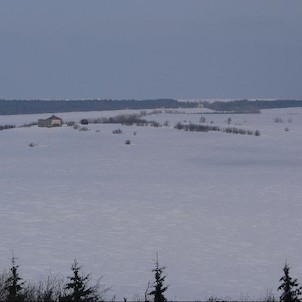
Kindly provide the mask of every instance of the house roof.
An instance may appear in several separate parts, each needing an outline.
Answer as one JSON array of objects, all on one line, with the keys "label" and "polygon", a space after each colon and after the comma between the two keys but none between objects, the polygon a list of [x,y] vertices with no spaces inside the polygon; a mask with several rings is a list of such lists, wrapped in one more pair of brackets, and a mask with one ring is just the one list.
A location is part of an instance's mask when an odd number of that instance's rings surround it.
[{"label": "house roof", "polygon": [[54,115],[53,115],[46,120],[54,120],[54,119],[58,120],[62,120],[62,119]]}]

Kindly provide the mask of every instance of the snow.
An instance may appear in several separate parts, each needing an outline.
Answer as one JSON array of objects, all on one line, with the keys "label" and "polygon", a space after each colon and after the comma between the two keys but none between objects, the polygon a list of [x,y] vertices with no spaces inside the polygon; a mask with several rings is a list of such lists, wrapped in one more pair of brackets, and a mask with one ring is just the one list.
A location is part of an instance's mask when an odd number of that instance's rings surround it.
[{"label": "snow", "polygon": [[[201,108],[182,114],[153,114],[145,118],[162,122],[169,121],[171,126],[156,128],[102,124],[88,125],[89,131],[80,132],[66,126],[48,129],[35,126],[0,131],[1,155],[0,159],[1,175],[0,181],[1,197],[0,225],[1,233],[0,261],[3,269],[9,268],[12,249],[17,257],[24,279],[36,280],[49,271],[67,276],[74,258],[83,266],[83,270],[96,278],[103,275],[103,281],[114,289],[108,296],[116,294],[118,299],[126,297],[130,300],[137,294],[142,298],[149,280],[153,280],[153,261],[158,251],[160,263],[167,267],[168,298],[178,300],[201,300],[211,296],[259,299],[269,290],[276,291],[285,261],[290,263],[294,277],[302,279],[302,264],[300,258],[302,247],[302,185],[302,108],[263,110],[261,114],[204,114],[207,123],[227,128],[226,119],[232,117],[231,126],[260,131],[260,137],[212,132],[204,133],[179,131],[173,128],[177,121],[198,123],[202,112]],[[0,125],[30,123],[48,115],[36,115],[0,116]],[[116,115],[121,112],[57,113],[64,121]],[[114,135],[112,130],[121,128],[124,134]],[[284,123],[274,123],[276,117],[281,117]],[[132,140],[130,145],[124,145],[126,139]],[[28,147],[31,142],[37,146]]]}]

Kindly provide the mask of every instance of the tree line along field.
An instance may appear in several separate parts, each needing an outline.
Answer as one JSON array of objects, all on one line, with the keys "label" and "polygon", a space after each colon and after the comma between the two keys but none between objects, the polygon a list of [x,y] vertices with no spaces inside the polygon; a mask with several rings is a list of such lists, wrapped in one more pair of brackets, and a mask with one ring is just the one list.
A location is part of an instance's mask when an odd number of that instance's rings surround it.
[{"label": "tree line along field", "polygon": [[[77,260],[75,259],[71,266],[71,275],[65,280],[57,275],[49,275],[39,280],[38,283],[26,283],[22,278],[19,271],[19,266],[16,262],[16,259],[13,254],[11,267],[9,273],[2,273],[0,281],[0,302],[84,302],[116,301],[115,295],[110,298],[106,297],[111,288],[102,283],[102,276],[97,280],[95,284],[92,283],[90,274],[83,274],[82,269]],[[154,274],[154,279],[149,281],[142,300],[138,297],[133,301],[138,302],[142,301],[147,302],[167,302],[166,293],[169,287],[166,283],[165,267],[159,265],[158,254],[152,271]],[[283,275],[280,279],[280,285],[277,290],[280,292],[279,302],[297,302],[301,301],[302,289],[297,280],[290,277],[290,266],[286,263],[283,269]],[[266,296],[260,301],[267,302],[274,302],[278,300],[269,291]],[[229,299],[221,299],[214,297],[210,297],[206,302],[222,302],[233,301]],[[124,297],[122,301],[126,302],[128,298]],[[246,297],[244,301],[249,301]]]},{"label": "tree line along field", "polygon": [[[61,128],[39,128],[33,123],[49,114],[35,115],[0,116],[0,124],[16,126],[0,132],[1,154],[0,162],[2,176],[0,180],[1,198],[0,222],[2,247],[0,257],[1,263],[6,263],[12,250],[17,251],[23,279],[28,283],[47,275],[48,271],[64,274],[64,280],[71,275],[69,262],[75,258],[80,260],[80,265],[94,276],[104,275],[104,282],[113,288],[111,294],[121,301],[125,297],[130,301],[137,294],[142,302],[148,281],[154,279],[152,260],[157,250],[166,269],[167,300],[202,300],[212,297],[230,297],[234,300],[249,296],[252,301],[266,296],[267,289],[279,298],[278,283],[285,260],[295,265],[293,275],[301,278],[302,270],[299,261],[301,232],[300,206],[301,186],[301,110],[297,108],[262,110],[260,114],[207,114],[204,108],[161,109],[144,111],[139,110],[67,113],[57,114],[65,121]],[[194,132],[194,125],[259,131],[260,135],[237,135],[221,131]],[[177,122],[192,128],[187,131],[175,129]],[[133,123],[121,119],[127,116],[133,118],[140,117]],[[88,124],[81,125],[81,119],[88,119]]]},{"label": "tree line along field", "polygon": [[170,108],[197,108],[201,106],[218,112],[249,113],[260,113],[261,109],[283,108],[302,107],[302,100],[245,100],[222,100],[211,101],[203,100],[183,101],[172,99],[131,100],[94,99],[70,100],[66,100],[0,100],[0,115],[31,114],[47,113],[93,111],[114,110],[137,109],[135,110],[143,109]]}]

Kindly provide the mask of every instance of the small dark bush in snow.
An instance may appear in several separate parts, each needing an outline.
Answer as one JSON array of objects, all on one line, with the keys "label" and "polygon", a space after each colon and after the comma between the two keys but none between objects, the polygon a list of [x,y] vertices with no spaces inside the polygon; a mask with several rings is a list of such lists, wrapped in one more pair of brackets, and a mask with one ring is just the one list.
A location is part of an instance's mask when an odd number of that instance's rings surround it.
[{"label": "small dark bush in snow", "polygon": [[206,118],[202,116],[201,118],[200,116],[200,121],[198,122],[202,123],[205,123],[206,122]]},{"label": "small dark bush in snow", "polygon": [[83,125],[88,125],[89,123],[88,119],[83,119],[79,122]]},{"label": "small dark bush in snow", "polygon": [[115,134],[122,134],[123,133],[121,129],[116,129],[115,131],[114,129],[112,133]]},{"label": "small dark bush in snow", "polygon": [[70,127],[73,127],[76,123],[73,121],[69,121],[65,123],[67,124],[66,125]]},{"label": "small dark bush in snow", "polygon": [[275,124],[276,123],[282,123],[283,121],[281,118],[277,117],[274,119]]},{"label": "small dark bush in snow", "polygon": [[37,124],[37,122],[33,122],[31,123],[24,124],[20,127],[27,127],[36,126]]},{"label": "small dark bush in snow", "polygon": [[8,129],[15,128],[15,125],[1,125],[0,128],[0,130],[4,130]]},{"label": "small dark bush in snow", "polygon": [[80,126],[79,131],[87,131],[90,130],[86,127],[81,127]]}]

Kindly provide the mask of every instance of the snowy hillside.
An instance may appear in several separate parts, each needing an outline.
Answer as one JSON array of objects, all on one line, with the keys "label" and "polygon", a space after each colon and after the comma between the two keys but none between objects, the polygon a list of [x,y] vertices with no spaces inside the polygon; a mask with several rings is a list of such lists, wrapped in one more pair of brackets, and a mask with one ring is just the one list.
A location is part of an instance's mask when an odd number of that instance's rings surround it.
[{"label": "snowy hillside", "polygon": [[[153,279],[153,260],[158,250],[160,263],[167,267],[168,299],[186,300],[203,299],[210,296],[239,298],[248,296],[257,299],[264,296],[271,289],[276,292],[286,258],[293,268],[292,274],[302,281],[302,202],[302,108],[265,110],[260,114],[250,115],[200,114],[201,109],[189,110],[185,113],[162,113],[145,117],[163,123],[169,120],[169,126],[156,128],[105,124],[88,124],[89,131],[79,131],[65,125],[61,128],[39,128],[35,126],[0,131],[1,157],[0,258],[1,268],[8,268],[13,249],[25,279],[36,279],[49,272],[67,275],[75,257],[86,271],[96,277],[103,275],[105,284],[114,286],[110,295],[116,294],[118,299],[126,297],[130,300],[137,294],[142,298],[148,282]],[[204,123],[227,127],[226,119],[231,118],[230,126],[260,131],[260,137],[212,132],[205,133],[179,131],[172,127],[178,122],[199,123],[201,115],[207,119]],[[50,115],[0,116],[0,125],[9,124],[22,125]],[[120,112],[87,112],[58,114],[65,121],[116,115]],[[116,135],[111,132],[119,127],[124,133]],[[125,145],[126,138],[131,140],[131,145]],[[275,123],[275,118],[280,118],[283,122]]]}]

